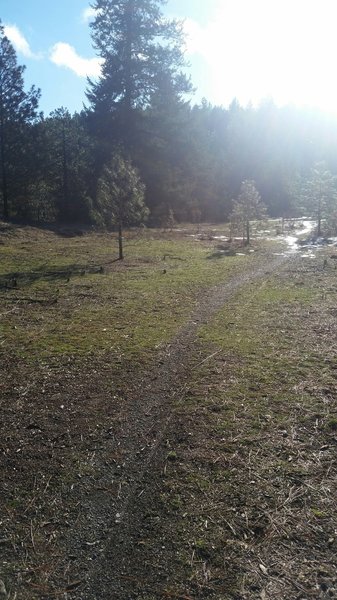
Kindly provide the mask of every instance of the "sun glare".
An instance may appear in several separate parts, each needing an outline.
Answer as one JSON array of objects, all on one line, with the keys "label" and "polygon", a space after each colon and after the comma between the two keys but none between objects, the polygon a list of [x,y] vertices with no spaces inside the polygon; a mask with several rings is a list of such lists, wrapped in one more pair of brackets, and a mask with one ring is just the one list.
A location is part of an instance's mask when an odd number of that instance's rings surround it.
[{"label": "sun glare", "polygon": [[217,104],[228,104],[235,95],[243,105],[251,101],[255,104],[265,97],[272,97],[277,104],[293,104],[316,107],[337,113],[337,84],[335,76],[335,64],[337,52],[337,38],[335,31],[337,12],[337,0],[219,0],[218,10],[211,22],[204,26],[199,26],[189,21],[186,25],[189,36],[189,48],[191,53],[202,55],[207,62],[210,74],[210,95]]}]

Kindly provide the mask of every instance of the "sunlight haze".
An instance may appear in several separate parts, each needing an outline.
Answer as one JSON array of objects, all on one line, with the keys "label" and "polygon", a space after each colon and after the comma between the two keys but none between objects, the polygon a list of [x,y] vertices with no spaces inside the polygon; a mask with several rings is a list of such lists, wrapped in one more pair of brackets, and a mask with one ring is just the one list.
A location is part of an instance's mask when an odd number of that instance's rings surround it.
[{"label": "sunlight haze", "polygon": [[[191,102],[199,102],[204,96],[210,103],[228,106],[235,96],[243,106],[251,102],[256,105],[266,98],[273,98],[277,105],[292,104],[315,107],[337,114],[337,87],[334,76],[337,39],[335,32],[337,9],[337,0],[168,0],[164,10],[167,16],[183,19],[186,36],[186,55],[190,65],[188,71],[196,90]],[[95,14],[87,0],[61,0],[46,12],[43,0],[31,0],[25,4],[20,0],[2,0],[0,15],[7,34],[17,51],[19,61],[27,66],[25,77],[27,85],[34,83],[42,89],[41,107],[47,112],[64,104],[71,110],[81,110],[85,99],[86,77],[97,77],[100,73],[101,59],[96,56],[91,41],[89,24]]]},{"label": "sunlight haze", "polygon": [[191,60],[198,55],[207,63],[209,69],[208,96],[213,103],[228,105],[235,95],[243,105],[251,101],[256,104],[266,97],[272,97],[278,105],[293,103],[298,105],[313,106],[337,113],[337,88],[334,75],[337,46],[335,31],[337,4],[334,0],[254,0],[219,0],[214,11],[207,23],[198,23],[195,19],[187,18],[185,24],[187,36],[187,49]]}]

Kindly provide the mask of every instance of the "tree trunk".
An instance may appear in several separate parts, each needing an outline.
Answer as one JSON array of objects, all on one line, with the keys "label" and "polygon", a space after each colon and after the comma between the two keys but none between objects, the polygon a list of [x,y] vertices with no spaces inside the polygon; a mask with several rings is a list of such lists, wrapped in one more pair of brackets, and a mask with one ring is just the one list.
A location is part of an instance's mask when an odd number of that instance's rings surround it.
[{"label": "tree trunk", "polygon": [[317,225],[317,237],[320,237],[321,235],[321,229],[322,211],[321,206],[322,202],[321,199],[321,195],[319,198],[318,206]]},{"label": "tree trunk", "polygon": [[62,171],[63,171],[62,175],[63,181],[63,203],[62,214],[60,217],[62,221],[67,221],[69,216],[69,204],[68,181],[68,167],[66,141],[65,123],[63,120],[62,127]]},{"label": "tree trunk", "polygon": [[317,231],[317,237],[321,237],[321,217],[318,218]]},{"label": "tree trunk", "polygon": [[2,186],[3,206],[3,216],[6,221],[9,217],[9,212],[8,191],[7,176],[6,169],[5,146],[5,139],[4,141],[5,133],[5,128],[3,116],[1,114],[0,125],[0,149],[1,171]]},{"label": "tree trunk", "polygon": [[132,102],[133,90],[132,67],[133,26],[135,6],[134,0],[128,0],[126,7],[126,28],[125,51],[125,90],[123,114],[123,133],[125,146],[128,148],[130,145],[132,129]]},{"label": "tree trunk", "polygon": [[125,41],[126,45],[125,68],[125,99],[126,117],[129,117],[132,107],[132,76],[131,72],[132,58],[133,23],[134,13],[135,8],[134,5],[134,0],[128,0],[128,3],[126,7],[126,39]]},{"label": "tree trunk", "polygon": [[119,251],[119,260],[123,260],[124,258],[123,249],[123,245],[122,226],[122,222],[120,219],[118,226],[118,233]]},{"label": "tree trunk", "polygon": [[250,245],[250,224],[248,220],[246,223],[246,245]]},{"label": "tree trunk", "polygon": [[317,237],[320,237],[321,235],[321,230],[322,212],[322,199],[323,201],[322,194],[322,185],[320,181],[319,186],[319,192],[317,216]]}]

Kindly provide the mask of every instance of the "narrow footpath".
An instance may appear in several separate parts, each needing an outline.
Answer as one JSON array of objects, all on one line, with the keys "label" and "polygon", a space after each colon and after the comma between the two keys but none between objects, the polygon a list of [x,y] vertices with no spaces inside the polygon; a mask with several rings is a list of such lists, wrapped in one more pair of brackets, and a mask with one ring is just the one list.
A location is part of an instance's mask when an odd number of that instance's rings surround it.
[{"label": "narrow footpath", "polygon": [[[265,277],[283,268],[289,257],[276,255],[248,272],[212,289],[200,299],[198,308],[170,345],[159,354],[157,367],[140,380],[132,383],[129,391],[128,410],[121,425],[112,454],[118,449],[119,456],[124,456],[121,465],[114,461],[106,466],[106,480],[118,480],[118,494],[113,498],[109,491],[94,490],[85,498],[82,515],[77,525],[74,542],[79,539],[95,539],[98,543],[87,546],[86,567],[88,571],[85,586],[71,597],[87,600],[142,598],[152,598],[146,591],[149,583],[151,589],[154,580],[162,575],[149,572],[145,565],[148,560],[144,546],[138,544],[146,515],[157,493],[157,483],[152,474],[162,474],[168,452],[167,441],[175,424],[175,402],[183,403],[192,371],[209,359],[201,343],[196,341],[199,329],[208,323],[217,312],[234,296],[241,290],[243,294],[249,294],[249,285],[262,283]],[[162,541],[158,539],[158,554],[163,553]],[[176,525],[172,522],[173,531]]]}]

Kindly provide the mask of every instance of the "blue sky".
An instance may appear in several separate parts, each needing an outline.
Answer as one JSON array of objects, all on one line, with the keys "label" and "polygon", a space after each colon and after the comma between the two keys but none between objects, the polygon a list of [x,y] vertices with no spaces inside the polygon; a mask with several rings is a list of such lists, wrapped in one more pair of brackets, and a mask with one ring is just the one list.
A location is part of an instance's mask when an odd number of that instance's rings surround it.
[{"label": "blue sky", "polygon": [[[187,58],[191,65],[190,71],[194,85],[198,88],[194,101],[198,101],[204,96],[213,103],[227,106],[235,96],[245,105],[250,101],[257,105],[263,98],[272,97],[279,105],[291,103],[302,105],[316,106],[337,113],[337,86],[334,79],[337,38],[334,30],[337,19],[337,0],[169,0],[165,10],[168,15],[184,18],[187,37]],[[27,66],[25,81],[27,85],[34,84],[42,89],[41,109],[47,114],[54,109],[64,105],[71,111],[80,110],[85,99],[86,75],[94,76],[99,73],[99,61],[91,45],[88,17],[89,0],[1,0],[0,17],[17,52],[19,63]]]},{"label": "blue sky", "polygon": [[[85,99],[86,74],[94,75],[97,71],[97,61],[92,60],[95,56],[91,43],[90,32],[86,12],[90,3],[85,0],[7,0],[1,0],[0,17],[6,28],[6,33],[16,48],[19,64],[26,64],[25,82],[28,87],[33,84],[42,89],[40,107],[46,114],[58,107],[65,106],[71,111],[80,110]],[[217,0],[170,0],[166,8],[166,13],[179,17],[192,17],[201,23],[212,13],[212,5],[217,5]],[[203,61],[194,57],[194,67],[191,71],[195,86],[197,82],[203,89],[199,91],[199,97],[207,93],[207,86],[203,74]],[[67,60],[71,68],[64,66]],[[81,63],[81,58],[87,61]],[[187,59],[191,61],[191,55]]]}]

